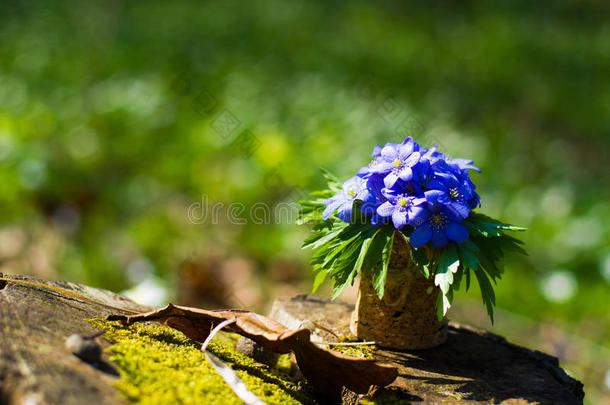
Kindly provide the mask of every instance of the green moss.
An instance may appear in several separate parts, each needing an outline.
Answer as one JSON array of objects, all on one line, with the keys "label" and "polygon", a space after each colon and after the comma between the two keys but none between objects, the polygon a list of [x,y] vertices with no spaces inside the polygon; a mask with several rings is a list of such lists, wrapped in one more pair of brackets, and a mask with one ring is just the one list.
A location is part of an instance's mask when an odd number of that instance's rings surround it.
[{"label": "green moss", "polygon": [[291,358],[291,354],[284,354],[279,356],[277,363],[275,367],[278,370],[283,373],[287,375],[289,375],[293,369],[294,364],[293,363]]},{"label": "green moss", "polygon": [[408,400],[399,398],[399,397],[396,393],[389,391],[383,391],[376,394],[372,397],[365,397],[360,399],[359,404],[362,405],[408,405],[413,403]]},{"label": "green moss", "polygon": [[[329,348],[334,351],[347,355],[360,358],[373,358],[376,347],[375,345],[348,346],[334,345],[330,344]],[[341,343],[351,343],[358,342],[358,339],[356,337],[350,336],[345,335],[340,338],[338,342]]]},{"label": "green moss", "polygon": [[[242,404],[240,400],[206,360],[199,344],[189,339],[180,332],[166,326],[153,323],[139,323],[125,328],[118,323],[93,318],[90,322],[95,328],[106,329],[104,337],[114,345],[107,350],[112,354],[111,360],[120,371],[122,378],[117,384],[118,389],[133,403],[151,405],[175,403],[180,404]],[[251,359],[234,351],[234,337],[218,335],[208,348],[221,359],[232,367],[252,392],[261,398],[267,404],[304,404],[315,403],[312,399],[291,381],[287,375],[270,368],[260,366]]]},{"label": "green moss", "polygon": [[351,346],[342,346],[330,345],[330,349],[337,352],[350,356],[360,358],[373,358],[374,354],[375,346],[373,345]]}]

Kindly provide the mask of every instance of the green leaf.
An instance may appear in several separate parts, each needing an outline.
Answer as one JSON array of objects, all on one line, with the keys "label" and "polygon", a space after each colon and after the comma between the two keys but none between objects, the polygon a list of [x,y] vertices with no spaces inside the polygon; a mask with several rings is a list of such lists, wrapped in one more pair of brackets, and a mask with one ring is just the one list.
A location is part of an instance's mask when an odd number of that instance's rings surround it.
[{"label": "green leaf", "polygon": [[465,268],[476,270],[479,264],[479,260],[477,254],[479,250],[477,246],[470,240],[466,241],[458,246],[460,259]]},{"label": "green leaf", "polygon": [[502,223],[488,216],[478,213],[472,215],[464,221],[464,224],[468,229],[471,234],[478,235],[485,237],[499,237],[504,235],[500,230],[518,231],[523,231],[527,229]]},{"label": "green leaf", "polygon": [[332,264],[327,274],[333,279],[333,294],[331,299],[335,299],[342,291],[346,287],[353,284],[356,273],[355,263],[359,254],[361,246],[360,238],[355,238],[345,249],[344,253],[339,256]]},{"label": "green leaf", "polygon": [[494,322],[493,311],[495,303],[495,294],[492,286],[485,272],[481,270],[473,272],[477,278],[480,287],[482,298],[487,310],[489,316],[492,323]]},{"label": "green leaf", "polygon": [[[331,297],[331,301],[332,300],[336,299],[340,294],[348,285],[352,285],[355,275],[355,270],[353,269],[350,271],[344,271],[334,277],[333,293]],[[342,268],[347,269],[348,267]]]},{"label": "green leaf", "polygon": [[355,264],[355,268],[356,274],[359,274],[361,270],[366,257],[370,246],[375,237],[381,232],[381,229],[377,229],[372,232],[366,234],[368,235],[363,235],[363,239],[361,243],[361,247],[360,252]]},{"label": "green leaf", "polygon": [[338,192],[342,190],[342,182],[337,177],[332,174],[327,170],[323,168],[320,168],[321,171],[323,175],[327,182],[329,189],[334,192]]},{"label": "green leaf", "polygon": [[314,279],[312,290],[312,294],[315,293],[325,280],[327,275],[326,271],[322,270],[317,273]]},{"label": "green leaf", "polygon": [[368,275],[377,268],[382,261],[383,257],[383,250],[387,243],[389,238],[391,238],[394,232],[394,229],[392,225],[387,225],[380,228],[380,232],[377,233],[370,245],[362,266],[364,273]]},{"label": "green leaf", "polygon": [[467,239],[467,240],[460,244],[459,246],[465,249],[469,250],[473,252],[478,252],[479,250],[479,248],[469,239]]},{"label": "green leaf", "polygon": [[322,267],[325,267],[344,252],[347,246],[360,236],[361,235],[357,235],[352,238],[348,240],[337,245],[336,247],[329,249],[330,253],[327,253],[325,258],[322,264]]},{"label": "green leaf", "polygon": [[453,281],[453,275],[458,269],[460,263],[458,254],[454,244],[449,244],[443,249],[439,259],[439,263],[436,272],[434,282],[441,290],[446,295]]},{"label": "green leaf", "polygon": [[507,235],[503,235],[503,236],[499,242],[502,249],[506,251],[512,251],[526,256],[528,255],[524,248],[520,245],[523,245],[523,242],[511,236]]},{"label": "green leaf", "polygon": [[441,292],[437,294],[436,308],[436,312],[438,320],[440,321],[443,319],[451,305],[451,302],[447,296]]},{"label": "green leaf", "polygon": [[525,231],[528,229],[527,228],[515,226],[507,224],[498,223],[490,222],[481,222],[482,225],[493,228],[498,229],[513,231]]},{"label": "green leaf", "polygon": [[384,294],[385,285],[387,277],[387,273],[394,240],[395,233],[393,231],[390,236],[387,240],[382,252],[382,260],[381,265],[377,270],[374,275],[373,282],[373,286],[375,289],[379,298],[382,299]]},{"label": "green leaf", "polygon": [[454,278],[451,289],[450,290],[451,294],[454,290],[459,290],[461,283],[462,278],[464,274],[464,267],[462,263],[460,258],[460,266],[459,264],[458,269],[454,274]]},{"label": "green leaf", "polygon": [[[331,197],[335,194],[332,190],[319,190],[317,191],[310,192],[310,195],[316,197],[320,197],[324,200],[322,200],[322,205],[324,201],[325,200]],[[299,201],[299,204],[301,204],[301,201]],[[319,201],[321,200],[317,200],[315,201]]]},{"label": "green leaf", "polygon": [[430,262],[425,252],[424,248],[416,248],[412,247],[410,243],[408,243],[411,253],[411,257],[413,261],[418,267],[424,276],[424,277],[429,278],[430,274]]},{"label": "green leaf", "polygon": [[502,235],[500,231],[492,227],[487,227],[483,225],[479,222],[471,222],[466,220],[462,223],[464,223],[468,230],[471,235],[479,235],[485,237],[497,237]]},{"label": "green leaf", "polygon": [[310,248],[316,249],[338,237],[342,231],[344,231],[345,227],[336,227],[331,231],[323,235],[313,235],[305,240],[301,248]]}]

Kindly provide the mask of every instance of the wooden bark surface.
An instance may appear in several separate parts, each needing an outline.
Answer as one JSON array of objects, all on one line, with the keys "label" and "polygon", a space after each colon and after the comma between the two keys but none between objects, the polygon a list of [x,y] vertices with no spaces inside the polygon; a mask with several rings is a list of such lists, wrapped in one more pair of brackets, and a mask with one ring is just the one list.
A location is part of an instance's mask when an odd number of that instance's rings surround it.
[{"label": "wooden bark surface", "polygon": [[[95,317],[108,315],[120,311],[70,297],[57,292],[34,286],[0,281],[0,405],[25,404],[63,404],[67,405],[120,404],[124,402],[112,386],[118,377],[116,370],[108,363],[104,354],[105,361],[94,366],[84,362],[70,353],[64,346],[66,338],[72,334],[91,335],[97,331],[85,320]],[[34,281],[61,288],[113,307],[130,311],[145,311],[150,309],[138,305],[125,298],[107,291],[64,282],[48,282],[20,276],[5,276],[10,278]],[[97,340],[103,347],[109,345],[102,339]]]},{"label": "wooden bark surface", "polygon": [[[581,404],[584,396],[582,383],[568,376],[559,366],[557,358],[537,351],[533,351],[510,343],[498,335],[450,322],[448,339],[444,344],[434,349],[411,351],[397,351],[378,349],[375,354],[380,359],[391,363],[399,367],[399,377],[386,389],[395,393],[397,397],[417,403],[446,404],[453,403],[476,404],[524,404],[537,403],[542,405]],[[311,296],[299,296],[291,300],[274,302],[270,317],[290,327],[305,323],[318,327],[314,331],[320,340],[329,341],[336,339],[329,329],[339,336],[349,334],[349,321],[353,306]]]},{"label": "wooden bark surface", "polygon": [[[27,404],[120,404],[124,402],[113,386],[119,377],[104,354],[105,363],[92,366],[72,355],[64,346],[65,339],[72,334],[90,335],[96,332],[86,319],[122,312],[105,305],[129,312],[144,312],[150,310],[111,292],[64,282],[47,282],[14,275],[12,278],[39,282],[67,290],[104,305],[100,305],[35,286],[0,282],[0,405]],[[511,344],[499,336],[450,322],[448,342],[436,349],[416,351],[393,351],[381,349],[375,353],[378,358],[396,364],[400,370],[399,378],[387,388],[399,397],[417,403],[432,403],[577,404],[582,403],[583,392],[581,383],[569,377],[559,366],[556,358]],[[291,329],[303,326],[314,329],[319,340],[336,340],[335,334],[349,334],[350,305],[302,295],[290,301],[276,301],[271,316]],[[103,346],[109,346],[102,338],[97,340]]]}]

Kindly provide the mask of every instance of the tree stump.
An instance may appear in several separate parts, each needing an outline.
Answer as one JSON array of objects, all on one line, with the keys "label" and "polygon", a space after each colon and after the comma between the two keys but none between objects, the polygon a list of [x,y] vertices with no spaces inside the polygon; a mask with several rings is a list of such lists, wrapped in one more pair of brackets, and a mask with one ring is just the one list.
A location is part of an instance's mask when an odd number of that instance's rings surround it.
[{"label": "tree stump", "polygon": [[[73,334],[92,335],[97,331],[85,320],[92,318],[117,313],[121,310],[138,312],[149,310],[119,295],[106,291],[64,282],[48,282],[20,276],[11,276],[10,278],[37,282],[63,289],[118,309],[111,309],[40,287],[0,281],[0,404],[63,404],[67,405],[98,404],[121,404],[126,402],[117,393],[113,385],[118,378],[118,373],[107,361],[107,355],[102,354],[102,362],[89,364],[71,354],[65,346],[66,338]],[[110,346],[102,338],[98,342],[104,347]]]},{"label": "tree stump", "polygon": [[[47,282],[20,276],[10,278],[41,283],[53,287],[58,287],[78,296],[71,296],[41,287],[0,281],[0,405],[41,404],[121,404],[127,402],[114,386],[120,376],[108,360],[108,355],[103,353],[101,362],[88,363],[71,354],[65,345],[66,338],[74,334],[85,336],[96,334],[96,330],[86,320],[122,312],[144,312],[150,310],[111,292],[65,282]],[[406,351],[375,350],[376,357],[399,366],[400,374],[397,380],[388,387],[377,392],[376,396],[389,395],[389,404],[399,399],[416,402],[436,403],[573,404],[582,403],[583,393],[582,384],[566,375],[559,366],[556,358],[511,344],[499,336],[450,322],[448,341],[444,344],[432,350]],[[349,324],[352,306],[309,296],[303,296],[287,301],[276,301],[271,316],[291,328],[306,327],[315,331],[314,339],[329,341],[336,340],[338,335],[349,334]],[[347,392],[345,398],[346,403],[355,403],[357,398]],[[99,337],[98,341],[104,348],[110,345]]]},{"label": "tree stump", "polygon": [[[568,376],[559,366],[558,359],[549,355],[512,344],[497,335],[453,322],[449,322],[449,336],[445,343],[433,349],[425,350],[399,351],[384,349],[376,349],[375,356],[399,367],[399,377],[391,385],[375,394],[413,402],[481,404],[499,403],[507,405],[526,404],[581,404],[584,396],[582,383]],[[347,304],[335,302],[312,296],[298,296],[291,300],[274,302],[270,317],[292,328],[307,322],[316,326],[314,332],[320,341],[336,341],[336,335],[350,335],[349,322],[353,307]]]}]

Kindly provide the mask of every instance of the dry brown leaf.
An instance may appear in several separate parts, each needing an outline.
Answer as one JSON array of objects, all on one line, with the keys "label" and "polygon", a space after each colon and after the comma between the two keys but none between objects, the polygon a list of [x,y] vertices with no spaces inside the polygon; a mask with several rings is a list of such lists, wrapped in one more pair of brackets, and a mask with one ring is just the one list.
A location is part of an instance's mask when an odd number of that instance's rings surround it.
[{"label": "dry brown leaf", "polygon": [[254,341],[263,347],[278,353],[294,352],[299,368],[307,380],[320,392],[330,397],[336,397],[343,386],[359,394],[366,394],[372,386],[382,387],[391,383],[397,376],[397,368],[370,358],[356,358],[331,351],[318,346],[311,342],[309,329],[290,330],[276,321],[251,311],[233,310],[208,310],[170,305],[151,312],[133,315],[110,315],[107,319],[121,322],[125,325],[145,321],[157,321],[181,331],[191,339],[202,342],[206,339],[213,327],[226,320],[235,319],[235,323],[227,326],[225,330],[237,333]]}]

